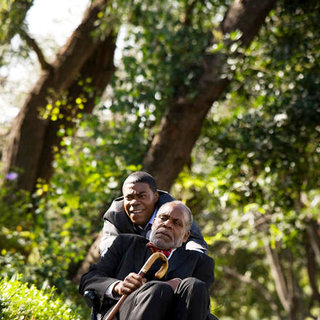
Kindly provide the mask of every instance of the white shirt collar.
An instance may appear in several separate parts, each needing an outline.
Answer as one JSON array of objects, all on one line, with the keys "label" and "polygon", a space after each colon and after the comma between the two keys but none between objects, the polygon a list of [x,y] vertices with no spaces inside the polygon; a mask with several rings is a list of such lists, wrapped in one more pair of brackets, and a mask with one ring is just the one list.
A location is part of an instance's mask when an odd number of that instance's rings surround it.
[{"label": "white shirt collar", "polygon": [[155,208],[154,213],[153,214],[144,228],[145,230],[147,228],[150,223],[152,225],[153,224],[153,220],[154,220],[157,214],[158,210],[158,208]]}]

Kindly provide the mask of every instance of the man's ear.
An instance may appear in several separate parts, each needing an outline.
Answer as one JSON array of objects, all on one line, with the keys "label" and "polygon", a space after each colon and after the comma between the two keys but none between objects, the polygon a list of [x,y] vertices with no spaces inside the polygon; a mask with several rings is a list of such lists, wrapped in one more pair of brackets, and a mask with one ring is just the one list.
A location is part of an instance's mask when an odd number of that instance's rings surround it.
[{"label": "man's ear", "polygon": [[157,202],[159,198],[159,193],[157,190],[154,194],[155,198],[155,202]]},{"label": "man's ear", "polygon": [[184,236],[183,241],[183,243],[187,242],[188,239],[190,234],[190,231],[187,231]]}]

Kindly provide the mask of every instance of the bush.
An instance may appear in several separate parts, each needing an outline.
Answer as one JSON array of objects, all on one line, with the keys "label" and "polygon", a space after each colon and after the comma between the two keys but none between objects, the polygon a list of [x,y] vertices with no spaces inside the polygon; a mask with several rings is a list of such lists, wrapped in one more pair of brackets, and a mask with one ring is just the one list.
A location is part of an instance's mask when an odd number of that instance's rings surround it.
[{"label": "bush", "polygon": [[22,283],[19,277],[14,277],[10,279],[5,278],[0,281],[0,318],[4,320],[28,320],[43,320],[52,319],[66,320],[81,319],[76,314],[76,310],[72,310],[70,306],[67,305],[65,301],[54,292],[54,288],[38,290],[34,285],[28,286],[28,283]]}]

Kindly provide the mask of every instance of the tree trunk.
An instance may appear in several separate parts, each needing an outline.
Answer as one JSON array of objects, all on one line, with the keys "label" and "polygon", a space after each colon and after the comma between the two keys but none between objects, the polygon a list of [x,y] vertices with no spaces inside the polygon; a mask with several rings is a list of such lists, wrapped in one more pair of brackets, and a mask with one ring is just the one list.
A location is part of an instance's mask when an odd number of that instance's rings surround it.
[{"label": "tree trunk", "polygon": [[279,298],[283,307],[286,312],[288,320],[294,320],[303,319],[307,316],[307,312],[305,304],[303,299],[303,295],[301,289],[298,284],[295,278],[293,269],[294,261],[292,253],[290,250],[286,250],[286,257],[287,265],[285,269],[282,263],[278,253],[274,250],[268,245],[266,247],[266,252],[269,262],[272,276],[273,276],[276,289]]},{"label": "tree trunk", "polygon": [[[3,162],[4,174],[14,171],[18,171],[19,175],[17,182],[17,188],[33,192],[37,179],[40,177],[48,178],[52,172],[51,168],[52,152],[53,145],[59,145],[59,140],[56,135],[59,128],[58,124],[51,121],[40,116],[40,110],[44,111],[49,103],[53,103],[69,90],[73,90],[77,93],[75,80],[77,80],[81,73],[89,70],[90,61],[95,62],[93,54],[98,53],[109,44],[111,48],[107,48],[108,56],[108,72],[103,76],[107,79],[106,84],[109,80],[110,62],[112,60],[114,48],[114,40],[112,36],[104,40],[97,36],[92,36],[92,32],[98,28],[99,23],[98,13],[105,10],[108,0],[98,0],[90,7],[81,23],[73,33],[64,47],[59,51],[53,64],[43,71],[32,91],[31,91],[19,113],[13,123],[9,137],[8,146],[4,153]],[[93,107],[92,101],[86,107],[86,111],[90,112]],[[61,109],[61,115],[65,117],[66,110]],[[88,76],[95,76],[93,70]],[[95,95],[102,91],[99,87]],[[83,77],[87,76],[83,73]]]},{"label": "tree trunk", "polygon": [[307,232],[311,246],[313,250],[317,261],[320,266],[320,227],[317,221],[310,219],[307,223]]},{"label": "tree trunk", "polygon": [[288,314],[290,309],[290,304],[288,300],[288,289],[284,273],[283,268],[280,262],[280,260],[277,253],[268,245],[266,247],[267,258],[268,257],[272,275],[273,275],[274,280],[278,296],[284,309],[285,309]]},{"label": "tree trunk", "polygon": [[[115,36],[111,34],[99,42],[95,50],[80,70],[80,75],[74,81],[68,90],[67,103],[61,111],[63,118],[56,121],[50,121],[46,129],[46,134],[44,138],[45,144],[42,149],[41,155],[38,167],[37,177],[48,181],[54,172],[52,164],[54,153],[59,151],[61,147],[60,143],[63,138],[56,134],[62,128],[65,130],[76,126],[77,115],[80,113],[91,113],[96,105],[96,101],[102,94],[110,80],[114,70],[113,59],[115,47]],[[79,109],[75,101],[80,98],[83,102],[83,109]],[[86,86],[88,90],[84,90],[84,85]]]},{"label": "tree trunk", "polygon": [[[226,57],[221,54],[215,54],[215,55],[200,57],[203,62],[203,73],[200,78],[196,89],[199,93],[192,99],[187,99],[188,93],[181,89],[182,94],[176,97],[169,106],[166,114],[161,121],[159,129],[153,140],[144,160],[143,167],[155,177],[159,187],[168,191],[190,157],[191,152],[200,134],[203,123],[214,101],[218,100],[225,91],[230,81],[230,79],[223,76],[221,70]],[[267,15],[274,5],[276,1],[272,0],[255,1],[253,0],[245,1],[235,0],[233,4],[228,11],[220,27],[221,31],[225,34],[235,30],[240,30],[242,33],[240,40],[244,46],[248,46],[261,27]]]}]

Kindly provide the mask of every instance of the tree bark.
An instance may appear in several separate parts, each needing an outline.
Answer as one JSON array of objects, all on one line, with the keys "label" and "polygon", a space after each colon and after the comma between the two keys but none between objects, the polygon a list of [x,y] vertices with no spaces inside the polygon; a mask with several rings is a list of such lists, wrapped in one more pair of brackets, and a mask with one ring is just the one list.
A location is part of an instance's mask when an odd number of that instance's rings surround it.
[{"label": "tree bark", "polygon": [[[107,36],[99,42],[95,50],[80,70],[80,75],[74,81],[68,90],[68,94],[66,106],[61,110],[62,118],[55,121],[50,121],[47,126],[44,141],[46,142],[42,149],[37,172],[37,177],[48,181],[54,172],[52,165],[55,153],[60,151],[61,147],[60,143],[63,138],[56,134],[61,128],[65,129],[75,127],[77,123],[76,121],[78,113],[84,113],[88,114],[92,112],[96,104],[97,99],[100,98],[109,82],[114,70],[113,59],[115,48],[115,36],[112,34]],[[83,102],[83,109],[79,109],[75,101],[79,97]],[[89,92],[84,91],[84,84],[89,88]],[[86,84],[86,79],[90,79],[88,84]]]},{"label": "tree bark", "polygon": [[[144,159],[143,166],[145,170],[149,172],[155,177],[159,187],[168,191],[189,158],[192,150],[200,134],[203,123],[214,101],[218,100],[225,91],[231,79],[227,78],[223,75],[221,68],[226,57],[219,53],[214,55],[200,57],[203,62],[203,72],[200,78],[196,89],[198,93],[193,99],[187,99],[188,93],[181,89],[181,94],[174,98],[160,124],[158,132],[155,136],[147,153]],[[267,15],[274,5],[276,1],[272,0],[255,1],[251,0],[245,1],[235,0],[226,15],[220,26],[221,31],[225,34],[235,30],[240,30],[242,33],[240,40],[243,46],[248,46],[261,27]]]},{"label": "tree bark", "polygon": [[312,295],[309,307],[308,309],[310,310],[316,301],[319,305],[320,303],[320,293],[317,284],[317,268],[316,263],[315,254],[310,244],[310,239],[306,239],[308,240],[305,242],[306,258],[306,263],[308,275],[310,286],[312,290]]},{"label": "tree bark", "polygon": [[[93,3],[88,10],[81,23],[73,33],[64,47],[62,47],[52,65],[43,71],[33,89],[27,97],[23,106],[14,121],[9,135],[8,146],[4,153],[3,162],[4,174],[14,171],[18,171],[17,188],[33,192],[37,179],[40,177],[48,178],[49,174],[44,171],[51,167],[52,153],[52,145],[59,142],[56,136],[58,126],[47,119],[40,118],[39,110],[45,110],[47,104],[60,98],[62,94],[75,87],[74,81],[78,78],[81,72],[88,69],[89,60],[94,61],[93,54],[98,52],[107,43],[99,37],[91,35],[97,29],[99,25],[98,13],[105,10],[108,0],[100,0]],[[114,41],[111,40],[109,52],[109,59],[113,56],[114,46]],[[87,109],[88,111],[92,110],[93,106],[88,104]],[[42,161],[51,161],[43,165]],[[109,79],[108,73],[104,76]],[[44,154],[48,152],[48,157]],[[98,89],[97,94],[101,91]]]},{"label": "tree bark", "polygon": [[320,227],[316,220],[309,220],[307,223],[307,232],[311,246],[313,250],[317,261],[320,266]]}]

